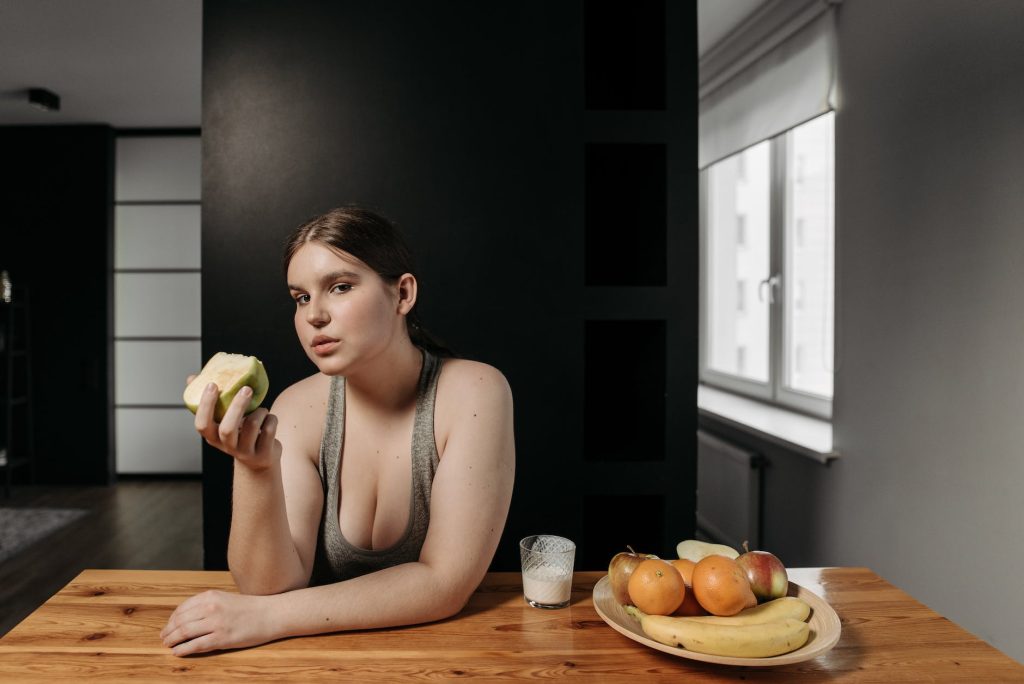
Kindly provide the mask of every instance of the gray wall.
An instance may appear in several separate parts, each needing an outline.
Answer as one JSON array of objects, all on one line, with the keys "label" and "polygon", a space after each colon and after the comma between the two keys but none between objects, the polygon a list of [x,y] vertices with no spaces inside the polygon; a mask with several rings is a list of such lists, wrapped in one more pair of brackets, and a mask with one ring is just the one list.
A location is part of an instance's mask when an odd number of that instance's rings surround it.
[{"label": "gray wall", "polygon": [[834,427],[841,460],[828,467],[772,449],[766,479],[764,548],[775,550],[790,565],[864,565],[1019,661],[1024,661],[1024,598],[1019,571],[1024,565],[1024,305],[1024,102],[1024,1],[846,0],[839,16],[841,99],[837,115],[837,366]]}]

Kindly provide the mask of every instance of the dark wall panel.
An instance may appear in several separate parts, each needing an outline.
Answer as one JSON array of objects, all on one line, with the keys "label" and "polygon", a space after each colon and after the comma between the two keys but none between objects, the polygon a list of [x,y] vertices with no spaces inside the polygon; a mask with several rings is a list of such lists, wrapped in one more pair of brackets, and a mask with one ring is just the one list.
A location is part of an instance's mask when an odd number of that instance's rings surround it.
[{"label": "dark wall panel", "polygon": [[585,5],[586,40],[585,44],[586,98],[587,108],[593,110],[658,110],[666,108],[666,0],[589,0]]},{"label": "dark wall panel", "polygon": [[666,157],[664,144],[625,144],[589,143],[586,147],[586,172],[585,212],[586,218],[585,277],[587,286],[666,286]]},{"label": "dark wall panel", "polygon": [[[614,555],[631,547],[639,553],[654,553],[664,558],[673,558],[662,550],[665,523],[664,510],[665,497],[657,495],[594,495],[585,497],[583,505],[585,517],[589,523],[584,533],[583,543],[577,551],[577,567],[595,570],[605,570]],[[638,519],[647,520],[645,524],[637,524]]]},{"label": "dark wall panel", "polygon": [[[663,320],[641,321],[590,321],[586,322],[584,405],[584,439],[585,461],[665,461],[666,326]],[[619,359],[614,372],[610,372],[615,359]],[[623,349],[630,349],[628,357],[622,354]]]},{"label": "dark wall panel", "polygon": [[[106,484],[115,478],[113,442],[112,323],[112,257],[113,135],[108,126],[0,126],[0,236],[0,269],[8,269],[16,286],[29,288],[28,317],[31,335],[32,409],[35,455],[35,482],[50,484]],[[15,406],[13,433],[19,440],[24,436],[25,411]],[[16,481],[26,481],[31,471],[26,467],[15,470]]]},{"label": "dark wall panel", "polygon": [[[422,315],[426,325],[463,355],[493,364],[507,375],[515,398],[517,477],[510,518],[494,566],[510,570],[518,565],[517,539],[531,533],[552,532],[583,540],[583,492],[587,485],[583,453],[584,321],[604,303],[588,297],[584,283],[585,116],[582,3],[518,2],[273,2],[269,0],[207,0],[204,4],[203,357],[222,349],[260,355],[271,374],[269,404],[286,385],[317,371],[298,346],[280,262],[282,240],[293,227],[314,214],[349,201],[373,207],[400,223],[419,261]],[[208,447],[203,456],[206,566],[224,567],[230,508],[230,458]],[[695,301],[696,273],[690,273],[658,301]],[[696,366],[696,318],[678,323],[691,339],[681,349],[684,367]],[[695,54],[694,17],[686,15],[677,32]],[[696,204],[686,210],[682,229],[696,238]],[[667,261],[690,269],[688,245]],[[681,113],[686,133],[697,135],[693,111]],[[682,489],[693,486],[692,468],[680,467]],[[659,311],[676,331],[675,304]],[[692,528],[692,518],[677,517],[680,534]],[[693,451],[671,455],[679,463],[694,459]],[[669,387],[685,397],[680,375]],[[696,184],[693,157],[684,176]],[[695,55],[683,62],[695,69]]]}]

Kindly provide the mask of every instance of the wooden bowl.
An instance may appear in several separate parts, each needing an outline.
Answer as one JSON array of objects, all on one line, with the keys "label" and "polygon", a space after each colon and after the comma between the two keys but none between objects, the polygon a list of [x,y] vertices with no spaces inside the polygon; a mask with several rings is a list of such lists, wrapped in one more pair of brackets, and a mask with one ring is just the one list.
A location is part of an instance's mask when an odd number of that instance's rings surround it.
[{"label": "wooden bowl", "polygon": [[796,663],[814,658],[830,650],[838,642],[841,632],[841,624],[838,616],[828,603],[809,590],[790,581],[787,594],[802,599],[812,608],[809,620],[810,634],[807,642],[799,649],[782,655],[760,658],[750,658],[710,655],[666,645],[651,639],[644,634],[638,621],[625,612],[624,607],[616,602],[612,593],[609,579],[607,575],[599,580],[593,589],[593,604],[600,617],[611,627],[628,638],[654,649],[677,656],[705,662],[729,665],[764,667]]}]

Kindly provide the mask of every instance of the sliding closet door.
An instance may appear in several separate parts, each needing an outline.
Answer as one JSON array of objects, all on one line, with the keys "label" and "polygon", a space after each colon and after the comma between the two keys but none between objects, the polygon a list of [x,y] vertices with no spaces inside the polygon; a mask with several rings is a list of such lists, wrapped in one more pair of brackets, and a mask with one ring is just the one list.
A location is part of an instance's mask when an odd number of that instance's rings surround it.
[{"label": "sliding closet door", "polygon": [[201,368],[200,177],[200,137],[193,134],[173,136],[120,135],[117,140],[114,222],[115,344],[115,382],[117,474],[197,474],[201,472],[201,440],[193,428],[193,416],[183,406],[182,393],[186,376]]}]

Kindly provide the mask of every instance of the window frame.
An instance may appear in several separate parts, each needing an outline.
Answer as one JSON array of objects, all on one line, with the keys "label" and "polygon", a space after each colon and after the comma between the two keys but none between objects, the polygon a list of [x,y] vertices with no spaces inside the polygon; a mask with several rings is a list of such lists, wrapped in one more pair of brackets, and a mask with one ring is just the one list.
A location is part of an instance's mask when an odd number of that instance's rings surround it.
[{"label": "window frame", "polygon": [[[833,399],[786,387],[784,383],[788,369],[786,329],[784,315],[787,283],[786,242],[787,191],[786,184],[788,137],[795,127],[770,138],[769,243],[769,277],[779,276],[779,284],[769,287],[769,358],[768,381],[763,383],[714,370],[708,366],[709,350],[710,293],[708,264],[709,256],[708,198],[710,165],[699,171],[700,306],[699,329],[699,380],[705,384],[819,418],[832,419]],[[833,255],[832,280],[835,276],[835,259]],[[835,308],[833,304],[833,331],[835,324]],[[835,113],[828,112],[818,116],[824,116]],[[733,154],[741,154],[748,147]],[[835,223],[833,219],[833,245]]]}]

